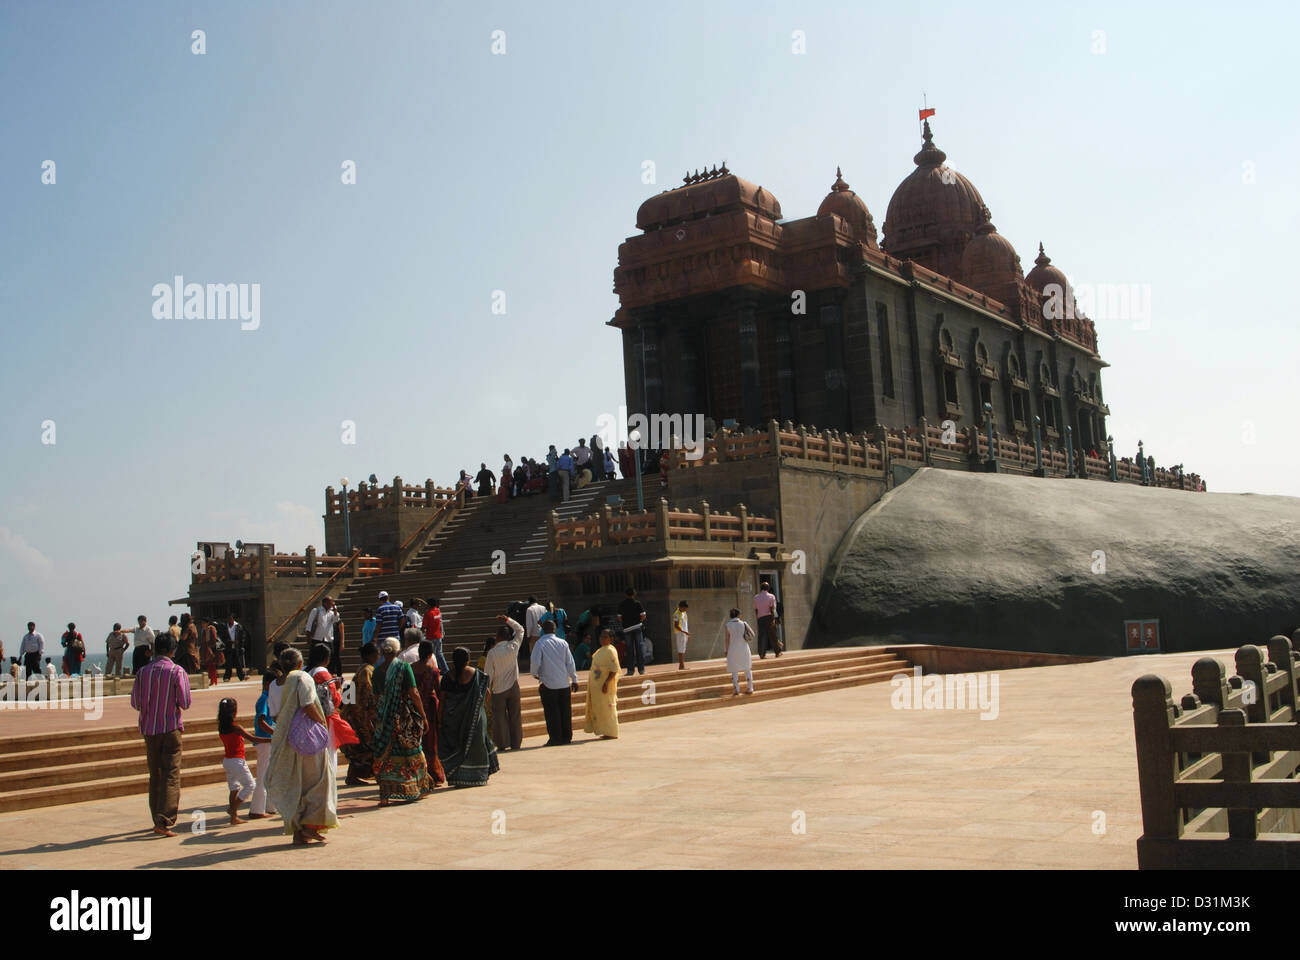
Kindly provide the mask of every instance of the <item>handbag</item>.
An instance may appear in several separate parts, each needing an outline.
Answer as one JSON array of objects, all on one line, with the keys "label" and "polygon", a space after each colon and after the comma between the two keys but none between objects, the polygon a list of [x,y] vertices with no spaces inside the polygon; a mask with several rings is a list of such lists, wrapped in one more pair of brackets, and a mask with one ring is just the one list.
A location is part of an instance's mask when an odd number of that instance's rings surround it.
[{"label": "handbag", "polygon": [[318,723],[307,714],[305,708],[300,708],[296,713],[291,723],[288,738],[291,747],[301,756],[313,756],[327,749],[329,738],[327,726]]}]

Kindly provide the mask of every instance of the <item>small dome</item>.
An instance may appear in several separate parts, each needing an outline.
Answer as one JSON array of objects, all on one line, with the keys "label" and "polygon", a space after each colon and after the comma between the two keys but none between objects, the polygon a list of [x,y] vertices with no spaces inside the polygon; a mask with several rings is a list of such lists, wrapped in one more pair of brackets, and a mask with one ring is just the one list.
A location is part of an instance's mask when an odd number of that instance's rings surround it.
[{"label": "small dome", "polygon": [[991,221],[988,209],[984,208],[981,213],[982,221],[974,237],[967,243],[961,258],[960,279],[966,286],[979,291],[1005,304],[1014,302],[1016,288],[1023,276],[1019,258],[1012,244],[997,232]]},{"label": "small dome", "polygon": [[837,166],[837,176],[830,192],[822,202],[817,211],[817,217],[834,214],[849,224],[858,240],[875,248],[877,233],[873,219],[864,200],[849,188],[849,184],[843,180],[841,170]]},{"label": "small dome", "polygon": [[1039,254],[1035,261],[1035,265],[1025,277],[1027,283],[1039,294],[1043,293],[1048,284],[1058,284],[1063,291],[1069,288],[1068,280],[1062,271],[1056,267],[1051,265],[1051,259],[1045,255],[1043,246],[1040,241]]},{"label": "small dome", "polygon": [[898,187],[889,201],[884,228],[884,247],[891,255],[904,259],[915,259],[936,270],[952,277],[960,262],[960,250],[980,226],[984,202],[977,189],[963,176],[945,165],[946,154],[933,144],[928,120],[924,124],[923,147],[913,158],[917,167]]}]

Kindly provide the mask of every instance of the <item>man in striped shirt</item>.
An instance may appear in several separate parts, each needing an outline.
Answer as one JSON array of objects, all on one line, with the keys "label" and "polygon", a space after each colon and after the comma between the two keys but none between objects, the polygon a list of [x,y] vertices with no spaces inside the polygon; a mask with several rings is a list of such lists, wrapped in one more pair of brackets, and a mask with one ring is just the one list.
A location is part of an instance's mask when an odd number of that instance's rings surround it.
[{"label": "man in striped shirt", "polygon": [[375,611],[376,630],[374,639],[377,644],[388,637],[401,638],[403,614],[400,606],[390,601],[386,591],[379,594],[380,604]]},{"label": "man in striped shirt", "polygon": [[191,692],[187,672],[172,659],[177,644],[170,631],[158,635],[155,642],[156,656],[136,673],[130,700],[132,707],[139,711],[139,729],[145,741],[147,763],[150,777],[149,802],[154,825],[153,832],[162,836],[177,836],[170,828],[175,825],[179,806],[183,724],[182,711],[191,706]]}]

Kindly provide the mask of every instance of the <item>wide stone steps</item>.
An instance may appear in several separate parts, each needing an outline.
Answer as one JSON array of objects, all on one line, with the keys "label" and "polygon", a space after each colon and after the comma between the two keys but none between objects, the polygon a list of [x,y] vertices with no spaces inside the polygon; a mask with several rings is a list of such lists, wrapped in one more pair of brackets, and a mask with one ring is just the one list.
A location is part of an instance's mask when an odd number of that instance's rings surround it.
[{"label": "wide stone steps", "polygon": [[[882,682],[911,669],[911,664],[874,648],[839,648],[822,651],[801,651],[778,658],[753,659],[756,694],[731,697],[730,677],[722,660],[692,661],[687,671],[677,671],[666,665],[653,667],[648,675],[620,676],[618,696],[620,724],[666,716]],[[141,738],[135,726],[88,726],[84,729],[39,737],[0,737],[0,812],[34,808],[118,796],[147,794],[148,781]],[[184,737],[182,785],[186,789],[225,782],[215,718],[189,718]],[[546,734],[537,688],[524,687],[521,699],[526,747]],[[585,719],[586,673],[580,673],[579,692],[573,696],[573,727],[580,732]],[[647,678],[654,681],[653,703],[642,702]],[[250,764],[255,770],[255,750],[252,745],[245,746]],[[213,797],[225,801],[224,787],[213,787]],[[347,760],[340,754],[341,768]]]}]

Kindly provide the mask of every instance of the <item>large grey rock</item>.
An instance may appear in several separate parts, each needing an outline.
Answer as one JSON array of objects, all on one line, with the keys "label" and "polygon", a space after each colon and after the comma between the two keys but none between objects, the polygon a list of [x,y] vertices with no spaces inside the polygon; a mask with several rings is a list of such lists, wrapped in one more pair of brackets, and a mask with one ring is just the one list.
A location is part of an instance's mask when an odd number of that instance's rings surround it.
[{"label": "large grey rock", "polygon": [[837,548],[821,586],[811,646],[872,642],[913,642],[1080,654],[1115,655],[1125,653],[1124,620],[1159,619],[1164,652],[1224,648],[1292,632],[1300,622],[1297,583],[1300,573],[1300,498],[1246,494],[1195,493],[1092,480],[1051,479],[924,469],[885,495],[856,521]]}]

